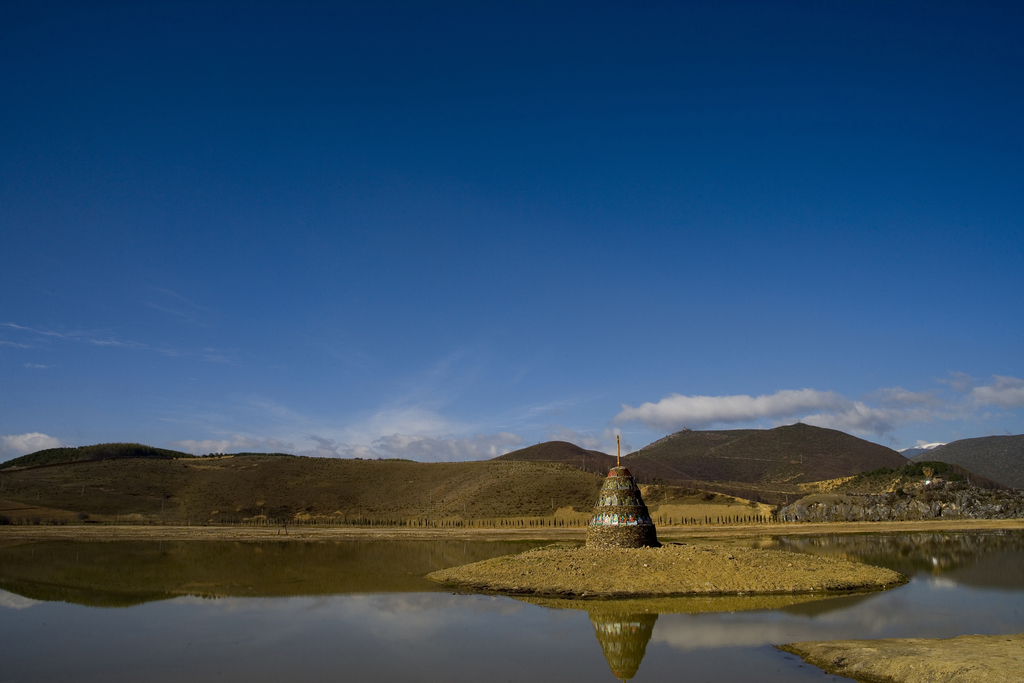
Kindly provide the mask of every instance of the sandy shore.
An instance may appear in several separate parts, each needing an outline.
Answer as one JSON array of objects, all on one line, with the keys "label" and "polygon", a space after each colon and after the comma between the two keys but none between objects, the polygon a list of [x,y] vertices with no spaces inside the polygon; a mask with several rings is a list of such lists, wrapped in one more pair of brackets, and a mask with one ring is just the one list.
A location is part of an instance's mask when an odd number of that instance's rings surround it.
[{"label": "sandy shore", "polygon": [[808,662],[830,673],[868,682],[903,683],[1013,683],[1024,680],[1024,634],[993,636],[968,635],[947,639],[896,639],[799,642],[781,646],[780,649],[796,654]]},{"label": "sandy shore", "polygon": [[621,549],[576,547],[568,548],[549,547],[432,572],[427,578],[449,586],[472,590],[545,596],[612,598],[647,596],[770,594],[879,590],[900,585],[906,578],[891,570],[849,561],[775,550],[736,548],[704,543],[685,543],[652,548]]},{"label": "sandy shore", "polygon": [[[0,525],[0,542],[48,541],[54,540],[93,541],[161,540],[272,541],[395,540],[553,540],[585,540],[585,528],[440,528],[291,526],[285,531],[279,527],[98,525],[79,525],[51,526]],[[706,526],[660,527],[657,534],[662,541],[686,541],[690,539],[721,539],[788,535],[964,531],[1011,529],[1024,529],[1024,519],[1000,520],[939,520],[907,522],[808,523]]]}]

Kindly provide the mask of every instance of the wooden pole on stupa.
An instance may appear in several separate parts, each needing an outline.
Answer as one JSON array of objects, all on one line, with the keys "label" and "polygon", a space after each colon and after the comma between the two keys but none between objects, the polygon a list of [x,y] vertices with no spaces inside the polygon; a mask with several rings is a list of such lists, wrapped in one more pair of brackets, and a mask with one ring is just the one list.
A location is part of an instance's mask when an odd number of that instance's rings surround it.
[{"label": "wooden pole on stupa", "polygon": [[621,467],[620,452],[620,438],[618,434],[616,435],[617,451],[617,467]]}]

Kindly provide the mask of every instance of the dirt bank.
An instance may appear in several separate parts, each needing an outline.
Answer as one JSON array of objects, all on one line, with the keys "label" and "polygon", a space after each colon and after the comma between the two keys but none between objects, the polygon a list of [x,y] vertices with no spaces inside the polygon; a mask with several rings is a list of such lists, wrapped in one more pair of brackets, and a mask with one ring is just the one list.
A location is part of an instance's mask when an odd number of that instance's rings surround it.
[{"label": "dirt bank", "polygon": [[800,594],[726,595],[699,595],[679,597],[651,597],[610,600],[587,600],[516,595],[515,599],[531,604],[556,609],[586,610],[591,616],[626,619],[635,614],[695,614],[780,609],[794,605],[822,600],[821,594],[804,593]]},{"label": "dirt bank", "polygon": [[796,654],[808,662],[830,673],[872,683],[1015,683],[1024,679],[1024,634],[996,636],[967,635],[949,639],[898,639],[801,642],[778,646],[783,650]]},{"label": "dirt bank", "polygon": [[[288,526],[287,533],[280,527],[256,526],[201,526],[70,524],[61,526],[31,525],[0,525],[0,542],[9,541],[73,540],[80,541],[141,540],[181,540],[298,541],[362,539],[403,540],[522,540],[529,539],[552,540],[585,540],[586,528],[441,528],[318,526]],[[658,527],[659,540],[668,541],[699,539],[720,539],[788,535],[963,531],[977,531],[999,529],[1024,529],[1024,520],[958,520],[939,519],[908,522],[811,523]]]},{"label": "dirt bank", "polygon": [[772,550],[733,548],[709,544],[672,544],[660,548],[608,549],[550,547],[433,572],[426,577],[444,584],[468,589],[516,594],[580,597],[676,596],[687,595],[801,593],[882,589],[898,585],[906,578],[890,570],[842,560]]}]

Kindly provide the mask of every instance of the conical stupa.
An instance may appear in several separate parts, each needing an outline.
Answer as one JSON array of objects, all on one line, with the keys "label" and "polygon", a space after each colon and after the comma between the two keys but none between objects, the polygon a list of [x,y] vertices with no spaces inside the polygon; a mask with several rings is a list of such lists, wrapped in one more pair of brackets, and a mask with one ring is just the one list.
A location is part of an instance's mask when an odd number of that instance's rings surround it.
[{"label": "conical stupa", "polygon": [[614,547],[625,548],[656,547],[660,545],[657,539],[656,530],[640,491],[628,469],[622,466],[619,459],[619,464],[610,470],[601,490],[588,527],[586,546],[591,547],[605,548]]}]

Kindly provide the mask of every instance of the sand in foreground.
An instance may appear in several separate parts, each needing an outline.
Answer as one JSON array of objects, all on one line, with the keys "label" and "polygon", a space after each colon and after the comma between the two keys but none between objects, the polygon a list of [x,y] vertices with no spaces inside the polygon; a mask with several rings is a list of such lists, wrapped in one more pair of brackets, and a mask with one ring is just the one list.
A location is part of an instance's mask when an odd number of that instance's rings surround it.
[{"label": "sand in foreground", "polygon": [[869,682],[904,683],[1014,683],[1024,680],[1024,634],[994,636],[966,635],[948,639],[899,639],[814,641],[793,643],[779,647],[830,673]]}]

